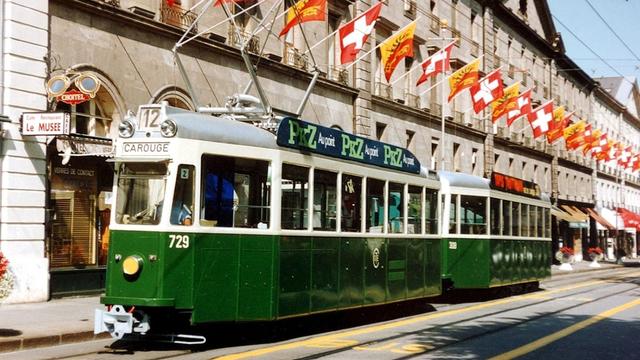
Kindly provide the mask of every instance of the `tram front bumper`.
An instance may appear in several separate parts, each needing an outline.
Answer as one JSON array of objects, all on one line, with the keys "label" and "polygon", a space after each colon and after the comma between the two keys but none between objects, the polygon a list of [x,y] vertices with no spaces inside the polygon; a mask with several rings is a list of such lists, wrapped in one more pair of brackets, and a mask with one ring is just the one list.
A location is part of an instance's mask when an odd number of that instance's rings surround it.
[{"label": "tram front bumper", "polygon": [[125,311],[124,307],[120,305],[113,305],[110,310],[106,311],[98,309],[95,310],[94,329],[94,333],[96,334],[104,332],[109,332],[112,337],[117,339],[121,339],[126,335],[136,333],[144,335],[150,328],[147,314],[141,313],[141,320],[138,320],[132,313]]}]

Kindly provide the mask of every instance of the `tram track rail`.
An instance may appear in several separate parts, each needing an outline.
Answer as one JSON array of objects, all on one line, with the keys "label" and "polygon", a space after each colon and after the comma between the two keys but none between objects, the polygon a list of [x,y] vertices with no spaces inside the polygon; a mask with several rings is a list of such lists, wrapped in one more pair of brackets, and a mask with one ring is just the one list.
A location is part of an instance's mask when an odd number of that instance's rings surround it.
[{"label": "tram track rail", "polygon": [[[356,346],[364,347],[399,339],[407,336],[418,335],[425,331],[432,331],[443,330],[452,325],[457,325],[475,321],[480,319],[499,314],[503,314],[520,310],[550,302],[574,297],[581,294],[587,293],[593,291],[589,289],[585,289],[575,293],[568,294],[563,296],[546,299],[538,302],[526,304],[506,310],[500,310],[442,324],[434,325],[426,329],[422,329],[387,337],[360,343]],[[490,330],[458,339],[439,346],[431,346],[425,351],[397,358],[398,359],[410,359],[420,356],[455,345],[486,336],[491,335],[531,322],[561,313],[576,306],[577,305],[573,304],[570,306],[564,307],[554,311],[531,317],[519,322],[498,326]],[[355,346],[349,346],[338,349],[302,357],[294,358],[297,360],[311,360],[352,350]],[[601,301],[614,296],[621,295],[638,289],[628,289],[588,300],[583,301],[580,306]],[[629,283],[625,281],[628,277],[626,275],[615,280],[615,278],[608,281],[617,280],[623,280],[622,283]],[[529,297],[534,294],[522,295]],[[635,282],[640,282],[640,280],[635,279]]]},{"label": "tram track rail", "polygon": [[[442,331],[453,325],[468,323],[499,314],[514,312],[554,301],[576,297],[593,291],[593,286],[604,283],[618,283],[622,284],[635,283],[640,285],[640,272],[636,269],[617,269],[613,271],[607,271],[607,278],[576,283],[577,279],[587,278],[587,275],[572,277],[569,283],[573,285],[488,301],[474,305],[448,310],[440,309],[440,313],[436,312],[429,314],[413,316],[413,318],[426,317],[430,315],[446,316],[453,315],[452,311],[463,310],[479,305],[478,310],[493,306],[499,306],[514,301],[534,300],[539,297],[540,301],[531,302],[507,309],[498,309],[490,312],[454,320],[391,336],[383,337],[309,355],[294,358],[301,360],[310,360],[343,353],[352,350],[356,347],[366,347],[420,334],[426,331]],[[142,358],[155,360],[166,359],[174,359],[196,354],[200,351],[216,350],[216,348],[195,350],[191,349],[180,350],[175,347],[149,343],[125,342],[116,342],[109,347],[98,351],[89,351],[66,356],[51,357],[50,359],[65,360],[85,359],[94,356],[98,357],[102,355],[122,355],[167,350],[172,354],[157,354],[146,353]],[[400,357],[402,359],[409,359],[427,354],[472,340],[499,333],[521,325],[561,313],[577,305],[573,301],[571,306],[567,306],[553,311],[530,317],[520,321],[500,326],[496,324],[493,328],[477,333],[451,340],[439,345],[430,346],[421,352]],[[344,329],[332,334],[319,334],[315,336],[310,336],[307,340],[293,341],[300,347],[308,346],[322,339],[340,339],[352,336],[355,330]],[[633,291],[638,289],[626,289],[580,302],[579,306],[590,304]],[[219,354],[223,358],[245,358],[245,354],[269,347],[269,346],[241,352],[228,354]],[[411,319],[412,317],[386,321],[387,328],[393,328],[395,324]],[[566,279],[545,281],[545,284],[555,284],[567,282]],[[572,292],[565,295],[550,297],[554,294],[567,291]],[[361,327],[365,329],[377,325],[371,324]],[[359,334],[373,333],[374,331],[363,331]]]}]

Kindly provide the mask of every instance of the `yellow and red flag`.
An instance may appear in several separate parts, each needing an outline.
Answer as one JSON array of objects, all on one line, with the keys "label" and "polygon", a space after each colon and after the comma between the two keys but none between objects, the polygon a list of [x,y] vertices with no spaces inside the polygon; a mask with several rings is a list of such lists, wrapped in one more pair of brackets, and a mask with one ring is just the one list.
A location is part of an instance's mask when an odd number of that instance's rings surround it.
[{"label": "yellow and red flag", "polygon": [[381,59],[386,80],[389,81],[393,72],[400,61],[405,57],[413,57],[413,40],[416,27],[416,21],[411,22],[411,23],[394,35],[388,38],[380,45]]},{"label": "yellow and red flag", "polygon": [[583,137],[586,125],[586,120],[581,120],[565,128],[563,132],[563,136],[565,140],[566,149],[569,150],[575,149],[582,145],[584,140]]},{"label": "yellow and red flag", "polygon": [[316,21],[324,21],[326,18],[326,6],[327,4],[326,0],[300,0],[288,8],[286,15],[286,23],[279,36],[285,35],[292,27],[303,22]]},{"label": "yellow and red flag", "polygon": [[517,99],[519,95],[519,87],[521,83],[517,82],[504,89],[503,96],[497,99],[491,103],[492,115],[492,122],[496,122],[499,118],[506,114],[510,110],[514,110],[517,106]]},{"label": "yellow and red flag", "polygon": [[583,155],[586,155],[592,148],[594,146],[597,144],[597,140],[599,140],[602,134],[602,133],[599,129],[591,130],[591,125],[589,124],[586,129],[585,132],[584,139],[585,137],[585,145],[583,148]]},{"label": "yellow and red flag", "polygon": [[478,82],[479,76],[479,70],[480,58],[477,58],[463,67],[456,71],[449,77],[450,93],[447,101],[451,101],[453,97],[463,90],[472,86]]},{"label": "yellow and red flag", "polygon": [[569,121],[574,112],[572,112],[565,116],[564,109],[563,105],[562,107],[555,108],[553,112],[553,118],[549,126],[549,130],[546,134],[548,143],[552,145],[555,141],[563,136],[563,132]]}]

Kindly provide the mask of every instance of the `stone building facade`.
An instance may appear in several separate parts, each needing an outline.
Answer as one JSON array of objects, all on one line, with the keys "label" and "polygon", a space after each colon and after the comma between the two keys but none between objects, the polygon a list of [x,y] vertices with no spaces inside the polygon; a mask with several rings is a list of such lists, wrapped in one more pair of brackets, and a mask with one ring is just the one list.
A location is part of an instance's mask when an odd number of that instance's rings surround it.
[{"label": "stone building facade", "polygon": [[[297,27],[281,38],[277,36],[285,22],[281,18],[258,31],[260,18],[269,20],[284,10],[280,3],[270,12],[275,1],[246,0],[246,6],[257,5],[236,20],[239,32],[227,22],[223,7],[209,8],[197,23],[197,31],[205,33],[178,48],[200,105],[223,106],[226,97],[245,89],[250,79],[238,49],[245,40],[266,94],[277,115],[295,114],[315,69],[322,72],[301,118],[409,148],[425,166],[486,176],[494,170],[537,182],[561,206],[595,210],[625,206],[637,212],[640,183],[637,174],[627,173],[612,177],[615,167],[600,165],[576,151],[566,151],[562,141],[550,147],[543,138],[533,139],[530,126],[524,117],[507,128],[504,118],[493,124],[488,111],[474,115],[467,92],[444,104],[440,75],[417,88],[418,65],[451,38],[460,38],[452,53],[453,70],[481,56],[483,74],[500,67],[506,85],[521,81],[521,89],[533,88],[533,100],[538,104],[550,99],[588,121],[640,150],[640,124],[637,113],[613,97],[566,56],[561,37],[555,29],[545,1],[431,0],[386,0],[373,34],[362,50],[363,59],[352,66],[339,66],[339,45],[335,36],[323,41],[341,25],[374,5],[374,0],[328,0],[328,21],[304,23],[304,33]],[[122,118],[142,104],[164,101],[193,111],[197,105],[190,96],[175,63],[171,49],[200,12],[199,0],[175,0],[171,8],[165,0],[1,0],[3,30],[0,109],[10,122],[3,125],[1,182],[2,188],[0,247],[15,263],[30,269],[19,274],[21,290],[15,293],[10,301],[39,301],[54,296],[99,290],[108,240],[109,168],[104,154],[93,154],[87,150],[108,147]],[[401,62],[389,83],[384,78],[376,45],[415,19],[418,23],[414,44],[414,58]],[[102,83],[94,99],[80,105],[66,105],[47,98],[45,87],[50,78],[63,75],[70,78],[89,73]],[[21,136],[19,127],[21,114],[33,111],[68,111],[71,116],[71,130],[68,136]],[[554,232],[555,245],[570,244],[580,251],[595,240],[593,219],[577,227],[558,218]],[[65,150],[84,156],[73,156],[66,164],[60,159]],[[444,139],[440,130],[443,111],[446,128]],[[309,53],[306,43],[316,47]],[[446,156],[440,159],[441,145]],[[72,220],[75,227],[64,226]]]}]

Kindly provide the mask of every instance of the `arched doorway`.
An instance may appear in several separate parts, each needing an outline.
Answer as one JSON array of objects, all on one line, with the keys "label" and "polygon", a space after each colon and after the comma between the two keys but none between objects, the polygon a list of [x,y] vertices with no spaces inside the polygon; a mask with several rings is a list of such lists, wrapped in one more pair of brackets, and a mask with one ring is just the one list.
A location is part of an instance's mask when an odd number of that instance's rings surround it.
[{"label": "arched doorway", "polygon": [[68,104],[52,98],[51,111],[68,113],[70,119],[69,134],[56,136],[47,146],[47,164],[49,184],[47,235],[47,253],[50,264],[50,290],[52,297],[103,291],[109,241],[108,231],[111,205],[110,201],[113,184],[113,167],[106,161],[111,155],[112,142],[116,135],[119,122],[123,115],[123,102],[112,82],[97,70],[84,67],[67,71],[68,77],[72,79],[79,74],[90,74],[99,80],[100,86],[96,91],[94,97],[85,102]]}]

